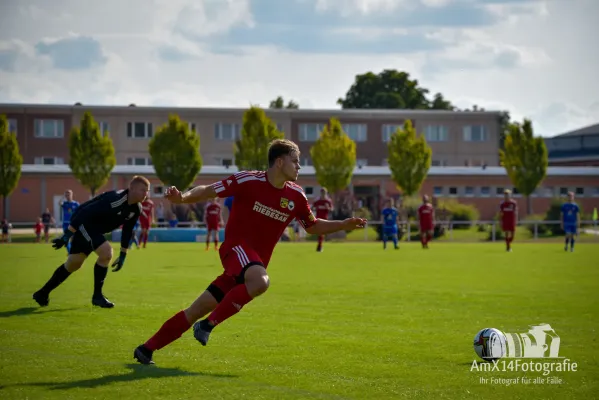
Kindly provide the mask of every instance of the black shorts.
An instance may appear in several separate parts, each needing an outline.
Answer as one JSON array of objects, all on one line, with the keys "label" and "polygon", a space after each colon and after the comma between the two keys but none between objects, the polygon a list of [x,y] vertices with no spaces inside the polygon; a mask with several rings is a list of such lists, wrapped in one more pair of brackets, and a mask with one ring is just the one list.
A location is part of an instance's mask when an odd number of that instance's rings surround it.
[{"label": "black shorts", "polygon": [[98,233],[89,232],[82,226],[83,231],[80,230],[75,233],[71,239],[71,245],[69,254],[78,254],[83,253],[87,256],[90,254],[103,244],[106,240],[104,234]]}]

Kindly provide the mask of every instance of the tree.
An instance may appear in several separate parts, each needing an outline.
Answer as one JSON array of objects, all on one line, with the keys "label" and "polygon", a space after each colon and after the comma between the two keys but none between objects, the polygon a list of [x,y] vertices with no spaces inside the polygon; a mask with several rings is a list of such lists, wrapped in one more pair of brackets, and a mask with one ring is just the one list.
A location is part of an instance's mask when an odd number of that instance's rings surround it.
[{"label": "tree", "polygon": [[505,149],[505,141],[507,134],[508,136],[511,121],[511,117],[509,111],[504,111],[500,113],[498,124],[499,124],[499,145],[500,149]]},{"label": "tree", "polygon": [[411,196],[418,192],[426,176],[431,165],[432,154],[432,150],[426,141],[424,135],[418,135],[410,120],[406,120],[402,129],[399,129],[392,135],[388,144],[388,161],[392,176],[392,178],[401,190],[403,195],[407,196]]},{"label": "tree", "polygon": [[324,128],[315,144],[310,148],[310,153],[319,185],[326,188],[333,195],[349,186],[356,163],[356,144],[343,132],[341,124],[339,120],[335,118],[331,118],[328,124]]},{"label": "tree", "polygon": [[395,70],[385,70],[377,75],[371,72],[355,76],[355,81],[346,94],[345,98],[340,98],[337,102],[344,109],[438,109],[454,110],[454,106],[439,93],[430,101],[427,97],[429,90],[419,86],[417,79],[411,79],[409,73]]},{"label": "tree", "polygon": [[289,101],[286,106],[282,96],[278,96],[276,99],[271,101],[269,107],[269,108],[274,109],[299,109],[299,105],[295,102],[293,100],[289,100]]},{"label": "tree", "polygon": [[85,112],[79,127],[74,127],[71,131],[68,144],[70,156],[69,162],[69,166],[75,177],[79,180],[81,184],[89,189],[92,196],[95,196],[97,190],[103,186],[107,182],[112,170],[116,164],[115,152],[111,138],[107,135],[103,135],[90,112]]},{"label": "tree", "polygon": [[527,198],[527,213],[532,215],[532,202],[531,195],[546,176],[548,164],[548,152],[544,141],[542,137],[534,137],[532,123],[526,118],[522,124],[515,122],[510,124],[508,134],[505,140],[505,149],[500,151],[500,159],[514,187],[523,195]]},{"label": "tree", "polygon": [[243,122],[240,139],[235,142],[235,161],[239,170],[265,170],[268,166],[268,158],[267,156],[269,143],[273,140],[283,138],[284,134],[278,131],[275,123],[267,117],[264,111],[260,107],[253,106],[244,113]]},{"label": "tree", "polygon": [[200,138],[196,132],[189,129],[188,123],[183,121],[175,114],[170,114],[168,120],[168,122],[158,128],[149,143],[149,150],[154,168],[158,177],[165,185],[174,186],[181,190],[185,190],[192,185],[201,169],[202,165],[202,159],[199,151],[200,143]]},{"label": "tree", "polygon": [[7,201],[8,197],[16,187],[19,181],[21,173],[21,167],[23,162],[15,132],[9,132],[9,126],[8,121],[5,115],[0,115],[0,194],[3,198],[3,218],[8,218],[7,213]]}]

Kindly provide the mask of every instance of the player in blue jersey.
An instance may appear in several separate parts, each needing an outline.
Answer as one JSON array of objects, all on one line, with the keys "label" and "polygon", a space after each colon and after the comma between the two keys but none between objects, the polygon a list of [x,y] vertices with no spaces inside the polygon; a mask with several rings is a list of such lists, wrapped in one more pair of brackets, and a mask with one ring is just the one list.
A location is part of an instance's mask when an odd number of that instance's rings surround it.
[{"label": "player in blue jersey", "polygon": [[385,207],[382,211],[383,227],[382,234],[383,246],[385,250],[389,239],[393,240],[394,246],[396,250],[399,249],[398,242],[398,218],[399,214],[397,209],[394,206],[393,199],[388,199],[385,203]]},{"label": "player in blue jersey", "polygon": [[225,225],[228,220],[231,212],[231,211],[233,203],[233,196],[230,196],[225,199],[224,204],[226,211],[224,218]]},{"label": "player in blue jersey", "polygon": [[[65,234],[68,229],[69,225],[71,221],[71,217],[79,206],[79,202],[73,200],[73,191],[69,189],[65,191],[65,200],[61,203],[62,221],[63,234]],[[67,254],[70,250],[70,242],[66,244]]]},{"label": "player in blue jersey", "polygon": [[574,250],[575,237],[578,233],[578,230],[580,226],[580,209],[574,200],[574,192],[568,192],[568,201],[561,206],[561,227],[565,233],[565,251],[568,251],[568,244],[570,244],[570,251]]}]

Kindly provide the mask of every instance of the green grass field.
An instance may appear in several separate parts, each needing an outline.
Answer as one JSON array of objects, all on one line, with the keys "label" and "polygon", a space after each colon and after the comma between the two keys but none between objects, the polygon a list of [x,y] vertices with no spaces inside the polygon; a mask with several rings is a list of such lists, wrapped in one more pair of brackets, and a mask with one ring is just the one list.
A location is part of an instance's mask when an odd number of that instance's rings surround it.
[{"label": "green grass field", "polygon": [[[599,397],[599,286],[599,245],[581,242],[574,253],[565,253],[560,243],[515,243],[514,252],[506,253],[501,243],[458,244],[433,242],[430,250],[424,252],[416,243],[402,244],[401,251],[385,250],[375,243],[326,243],[324,253],[315,253],[313,243],[280,243],[269,267],[271,286],[268,292],[245,307],[242,312],[215,329],[207,347],[202,347],[189,332],[170,346],[155,353],[156,366],[137,365],[132,358],[133,349],[154,333],[166,319],[189,304],[221,270],[216,252],[205,252],[202,244],[152,244],[145,250],[132,250],[122,271],[108,275],[104,294],[117,305],[111,310],[92,308],[90,302],[93,279],[91,260],[52,294],[50,307],[39,309],[30,296],[63,261],[65,253],[44,245],[24,244],[0,245],[0,395],[1,399],[399,399],[589,399]],[[470,371],[476,357],[472,344],[474,335],[482,328],[494,327],[506,332],[526,332],[531,324],[550,323],[561,338],[560,356],[577,363],[578,371],[549,373],[513,371],[485,372]],[[502,385],[490,378],[521,378],[532,378],[529,384]],[[560,384],[533,384],[538,377],[561,380]]]}]

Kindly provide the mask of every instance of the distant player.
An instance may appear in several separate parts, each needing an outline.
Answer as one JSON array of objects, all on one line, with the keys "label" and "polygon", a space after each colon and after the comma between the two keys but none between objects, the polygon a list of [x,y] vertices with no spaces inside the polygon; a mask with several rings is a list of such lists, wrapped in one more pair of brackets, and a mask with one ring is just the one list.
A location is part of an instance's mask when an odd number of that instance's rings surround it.
[{"label": "distant player", "polygon": [[[65,191],[65,198],[62,202],[61,205],[62,219],[63,223],[62,224],[63,234],[65,234],[68,229],[69,224],[73,214],[80,205],[80,202],[74,201],[73,196],[73,191],[69,189]],[[66,247],[67,251],[67,255],[70,250],[70,243],[67,243]]]},{"label": "distant player", "polygon": [[[328,219],[330,214],[333,210],[333,204],[331,200],[328,195],[326,188],[321,188],[320,193],[320,198],[314,202],[313,207],[316,213],[316,218],[321,219]],[[324,239],[324,235],[319,235],[318,238],[317,252],[322,252],[322,247]]]},{"label": "distant player", "polygon": [[219,228],[223,223],[221,213],[221,207],[216,199],[210,199],[207,203],[204,214],[204,221],[207,227],[206,242],[206,250],[209,250],[211,236],[213,237],[214,245],[215,250],[218,250],[218,240]]},{"label": "distant player", "polygon": [[44,238],[46,243],[50,242],[49,241],[49,233],[51,226],[51,225],[55,223],[54,219],[51,213],[50,212],[49,208],[46,208],[45,212],[41,215],[42,222],[44,225]]},{"label": "distant player", "polygon": [[8,221],[7,219],[3,219],[1,225],[2,232],[1,241],[4,242],[8,243],[10,238],[10,231],[11,225]]},{"label": "distant player", "polygon": [[387,245],[387,241],[391,239],[393,241],[395,250],[399,249],[398,240],[398,222],[399,214],[397,208],[395,208],[393,199],[388,199],[385,203],[385,208],[381,211],[383,222],[382,232],[383,248],[386,249]]},{"label": "distant player", "polygon": [[149,199],[145,199],[141,204],[141,208],[142,210],[139,219],[139,224],[141,228],[141,231],[139,239],[139,245],[143,245],[143,248],[145,248],[148,240],[149,235],[149,231],[154,220],[154,205],[153,201]]},{"label": "distant player", "polygon": [[568,251],[568,244],[570,244],[570,252],[574,251],[575,238],[578,234],[578,231],[580,227],[580,208],[575,202],[573,192],[568,192],[568,201],[561,206],[561,227],[565,234],[565,246],[564,250]]},{"label": "distant player", "polygon": [[511,253],[511,244],[514,238],[518,217],[518,206],[515,200],[512,199],[510,190],[506,189],[504,192],[504,201],[500,205],[500,212],[501,228],[504,234],[506,245],[506,250]]},{"label": "distant player", "polygon": [[[129,248],[131,248],[131,244],[135,244],[137,249],[140,249],[140,243],[138,239],[136,234],[138,229],[139,229],[140,225],[139,219],[138,219],[135,224],[133,228],[133,233],[132,231],[131,239],[129,243]],[[141,238],[141,234],[140,232],[140,236]],[[140,216],[141,218],[141,213]]]},{"label": "distant player", "polygon": [[150,183],[146,178],[137,175],[130,181],[128,189],[117,191],[106,192],[80,205],[71,218],[71,222],[66,233],[61,237],[53,240],[53,248],[59,249],[71,241],[71,248],[66,262],[58,267],[52,276],[42,288],[33,294],[33,299],[41,306],[47,306],[49,302],[49,294],[67,279],[71,274],[79,269],[90,254],[94,251],[98,256],[94,269],[94,292],[92,298],[92,305],[104,308],[111,308],[115,305],[104,297],[102,290],[113,253],[111,245],[104,236],[123,225],[121,240],[121,248],[119,258],[112,264],[114,273],[123,267],[133,231],[134,226],[141,213],[141,203],[148,194]]},{"label": "distant player", "polygon": [[[366,221],[360,218],[350,218],[343,221],[328,221],[315,218],[302,188],[295,183],[300,169],[300,153],[296,144],[283,138],[272,141],[268,150],[268,171],[242,171],[209,186],[199,186],[183,194],[175,187],[168,188],[165,197],[173,203],[197,203],[217,197],[235,196],[235,203],[226,227],[225,240],[219,252],[224,270],[193,303],[190,307],[177,313],[163,324],[161,328],[148,340],[134,350],[134,358],[143,364],[152,364],[153,351],[161,349],[180,337],[193,324],[194,337],[205,346],[213,329],[237,313],[248,303],[268,289],[270,283],[267,268],[274,249],[282,234],[293,219],[297,218],[310,234],[318,235],[363,228]],[[195,323],[206,314],[207,318]]]},{"label": "distant player", "polygon": [[422,197],[423,203],[418,209],[419,230],[422,248],[429,249],[428,244],[432,239],[434,235],[435,217],[435,213],[434,209],[427,194]]},{"label": "distant player", "polygon": [[41,218],[38,218],[38,220],[34,227],[34,231],[36,236],[36,243],[40,243],[41,241],[41,235],[44,228],[44,225]]}]

